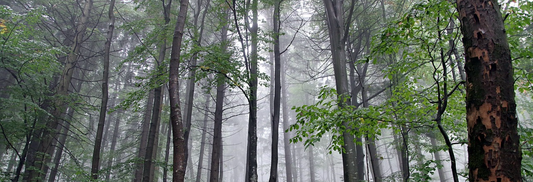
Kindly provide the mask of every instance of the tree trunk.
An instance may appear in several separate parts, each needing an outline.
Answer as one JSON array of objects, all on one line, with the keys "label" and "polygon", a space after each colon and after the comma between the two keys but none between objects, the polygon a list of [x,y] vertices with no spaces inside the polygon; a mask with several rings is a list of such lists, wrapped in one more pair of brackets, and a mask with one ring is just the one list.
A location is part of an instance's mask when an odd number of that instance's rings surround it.
[{"label": "tree trunk", "polygon": [[92,179],[98,179],[99,168],[100,164],[100,156],[102,141],[102,137],[104,126],[106,119],[107,108],[108,96],[109,72],[110,52],[111,44],[113,36],[115,17],[114,19],[114,10],[115,0],[110,0],[110,4],[108,14],[110,21],[106,40],[105,45],[105,50],[103,62],[104,68],[103,74],[102,93],[102,98],[100,110],[100,114],[94,148],[92,159],[92,163],[91,172]]},{"label": "tree trunk", "polygon": [[203,167],[203,159],[206,140],[207,127],[207,123],[209,114],[209,109],[211,98],[210,99],[210,94],[205,94],[205,100],[206,100],[204,117],[203,122],[204,120],[202,127],[202,133],[201,140],[199,157],[198,166],[196,177],[196,182],[200,182],[201,180],[201,175]]},{"label": "tree trunk", "polygon": [[490,0],[457,0],[457,6],[463,39],[465,53],[466,89],[466,106],[468,131],[469,175],[470,181],[521,181],[521,154],[517,129],[516,105],[514,95],[514,83],[512,62],[503,20],[498,2]]},{"label": "tree trunk", "polygon": [[180,0],[180,9],[174,32],[170,62],[169,81],[170,109],[171,121],[173,140],[173,149],[174,153],[173,158],[173,182],[183,182],[185,175],[187,163],[186,152],[187,148],[184,136],[183,125],[181,113],[179,93],[179,86],[178,82],[179,78],[179,70],[180,54],[184,29],[189,1],[187,0]]},{"label": "tree trunk", "polygon": [[225,82],[223,76],[219,76],[217,86],[217,93],[216,100],[214,128],[213,140],[212,151],[211,155],[210,182],[218,182],[219,180],[220,161],[222,137],[222,126],[223,108],[225,92]]},{"label": "tree trunk", "polygon": [[143,116],[143,119],[141,127],[141,132],[140,145],[137,153],[137,157],[139,160],[136,164],[135,172],[134,177],[134,182],[138,182],[142,181],[143,169],[143,165],[145,160],[147,141],[148,143],[148,132],[150,124],[151,115],[153,107],[154,95],[154,90],[150,90],[149,93],[146,104]]},{"label": "tree trunk", "polygon": [[[53,161],[54,166],[51,170],[50,175],[48,179],[49,182],[54,182],[57,174],[61,159],[63,151],[64,150],[66,141],[71,124],[70,122],[72,121],[74,113],[74,109],[73,108],[69,108],[67,112],[67,117],[65,123],[64,121],[64,126],[63,130],[60,134],[58,141],[58,146]],[[82,81],[77,81],[75,88],[74,86],[74,91],[78,91],[82,89],[81,88],[83,83]],[[78,78],[82,78],[86,72],[82,71],[78,72],[77,76]],[[85,68],[87,68],[89,64],[85,64]]]},{"label": "tree trunk", "polygon": [[[46,175],[40,171],[50,155],[44,155],[47,154],[52,154],[52,144],[57,134],[56,129],[66,111],[66,101],[62,99],[58,99],[53,102],[54,108],[51,112],[52,116],[51,121],[47,122],[45,130],[37,130],[30,146],[28,159],[25,166],[24,181],[33,180],[43,180]],[[92,9],[92,0],[86,0],[86,1],[83,7],[83,14],[81,17],[76,30],[77,34],[74,38],[74,42],[72,46],[66,61],[63,67],[63,69],[59,83],[56,89],[56,94],[60,96],[67,96],[74,69],[81,47],[81,45],[84,40],[84,35],[87,28],[87,24],[89,17],[90,10]]]},{"label": "tree trunk", "polygon": [[[249,76],[249,116],[248,133],[247,150],[246,165],[245,182],[258,182],[257,165],[257,105],[258,69],[258,26],[258,0],[251,0],[251,4],[250,8],[252,12],[252,27],[246,27],[250,29],[251,39],[251,48]],[[235,6],[235,0],[234,3]]]},{"label": "tree trunk", "polygon": [[310,146],[306,149],[308,149],[308,153],[309,167],[310,182],[315,182],[315,172],[316,174],[315,170],[314,155],[313,148],[315,147],[311,146]]},{"label": "tree trunk", "polygon": [[[333,65],[337,92],[339,102],[339,107],[344,107],[349,103],[349,99],[343,99],[349,96],[346,69],[345,43],[344,16],[344,8],[342,0],[323,0],[326,11],[326,17],[330,41]],[[344,139],[342,158],[344,171],[344,179],[348,182],[357,181],[356,174],[357,173],[355,164],[356,154],[356,150],[354,140],[354,136],[348,130],[354,129],[344,120],[343,124],[346,129],[342,135]]]},{"label": "tree trunk", "polygon": [[280,77],[281,72],[280,59],[280,42],[279,38],[280,24],[280,18],[281,0],[277,0],[274,2],[273,25],[273,34],[274,58],[274,79],[275,79],[273,87],[274,87],[274,103],[273,108],[274,108],[271,122],[272,126],[272,136],[271,159],[271,168],[270,173],[269,182],[278,182],[278,155],[279,133],[280,105],[281,89],[281,81]]},{"label": "tree trunk", "polygon": [[106,181],[109,181],[111,173],[114,171],[110,169],[113,169],[113,159],[115,159],[119,160],[120,158],[116,156],[115,150],[117,142],[117,139],[120,138],[120,134],[119,130],[120,126],[120,122],[122,119],[122,115],[124,111],[121,109],[115,112],[119,112],[116,115],[114,127],[113,131],[113,135],[111,141],[111,145],[109,151],[109,156],[110,156],[107,163],[107,166],[109,169],[106,175]]},{"label": "tree trunk", "polygon": [[[171,128],[169,124],[167,127],[167,140],[165,149],[165,157],[164,162],[165,166],[168,166],[168,162],[170,153],[171,133]],[[162,177],[163,182],[167,182],[168,171],[168,167],[165,167],[163,170],[163,179]]]},{"label": "tree trunk", "polygon": [[[215,78],[217,81],[217,90],[216,88],[217,93],[216,97],[214,123],[213,141],[211,157],[211,164],[209,182],[216,182],[221,181],[220,177],[220,173],[221,165],[220,166],[222,151],[222,128],[224,105],[225,91],[226,87],[225,80],[226,82],[225,75],[219,74]],[[227,33],[229,23],[225,23],[225,24],[222,28],[221,33],[222,51],[226,52],[228,43],[227,40],[228,40]],[[224,10],[226,15],[226,19],[229,19],[228,14],[229,16],[229,10]],[[224,61],[230,61],[228,60],[221,60]]]},{"label": "tree trunk", "polygon": [[[430,139],[431,144],[435,151],[433,152],[435,157],[435,162],[436,160],[437,164],[442,165],[442,161],[443,161],[439,150],[436,150],[437,147],[438,149],[438,145],[434,134],[432,133],[428,133],[428,136]],[[443,167],[437,167],[437,170],[440,182],[446,182],[446,176],[444,172]]]},{"label": "tree trunk", "polygon": [[[287,131],[288,130],[290,126],[289,115],[289,111],[287,102],[288,96],[288,90],[286,77],[287,73],[287,66],[285,61],[281,61],[281,66],[283,69],[283,74],[281,74],[282,90],[281,89],[282,95],[282,100],[281,106],[282,104],[283,126],[283,131]],[[285,167],[286,176],[286,181],[289,182],[293,182],[292,173],[293,166],[292,159],[290,141],[289,142],[291,133],[289,132],[284,132],[283,136],[284,144]]]}]

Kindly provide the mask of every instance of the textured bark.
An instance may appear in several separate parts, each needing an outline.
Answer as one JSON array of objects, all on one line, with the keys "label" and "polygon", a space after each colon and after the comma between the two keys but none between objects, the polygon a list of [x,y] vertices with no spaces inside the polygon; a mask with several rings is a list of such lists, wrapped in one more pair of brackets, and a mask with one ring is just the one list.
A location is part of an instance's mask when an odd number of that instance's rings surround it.
[{"label": "textured bark", "polygon": [[169,79],[170,112],[170,120],[172,128],[173,142],[173,182],[183,182],[185,179],[185,175],[187,163],[186,151],[187,149],[186,142],[184,136],[183,125],[180,105],[179,90],[179,86],[178,82],[179,78],[179,68],[181,48],[184,29],[189,1],[187,0],[180,0],[180,9],[177,20],[173,38],[170,62]]},{"label": "textured bark", "polygon": [[466,104],[468,132],[469,176],[469,181],[521,181],[521,152],[519,146],[519,137],[517,133],[517,126],[516,107],[514,91],[514,84],[512,62],[503,21],[497,1],[489,0],[457,0],[457,6],[463,39],[465,53],[466,89]]}]

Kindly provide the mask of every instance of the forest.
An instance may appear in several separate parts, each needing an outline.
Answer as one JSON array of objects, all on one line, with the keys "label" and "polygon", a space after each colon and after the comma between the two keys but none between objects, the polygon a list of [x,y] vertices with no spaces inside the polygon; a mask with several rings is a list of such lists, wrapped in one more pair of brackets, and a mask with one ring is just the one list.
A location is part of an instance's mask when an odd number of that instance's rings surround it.
[{"label": "forest", "polygon": [[533,2],[527,0],[182,0],[0,0],[0,181],[23,182],[85,181],[182,182],[264,182],[300,182],[477,181],[533,181],[533,123],[531,113],[533,106]]}]

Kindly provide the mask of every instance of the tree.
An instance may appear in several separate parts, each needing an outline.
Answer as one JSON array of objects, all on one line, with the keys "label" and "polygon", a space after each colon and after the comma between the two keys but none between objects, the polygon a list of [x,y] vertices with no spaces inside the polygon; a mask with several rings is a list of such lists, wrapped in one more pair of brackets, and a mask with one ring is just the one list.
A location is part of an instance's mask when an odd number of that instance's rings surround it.
[{"label": "tree", "polygon": [[[340,102],[338,103],[341,108],[346,106],[349,102],[348,98],[349,96],[348,83],[346,69],[346,63],[345,46],[347,29],[345,31],[344,12],[344,5],[342,0],[323,0],[325,6],[327,19],[326,20],[329,34],[332,59],[335,77],[337,95],[338,95]],[[353,134],[348,130],[352,129],[346,120],[343,124],[346,131],[343,132],[343,149],[342,153],[344,173],[344,179],[349,182],[356,181],[356,170],[355,161],[351,161],[356,159],[356,151]]]},{"label": "tree", "polygon": [[173,182],[183,182],[185,179],[185,175],[187,162],[186,153],[187,147],[184,135],[181,110],[180,106],[179,89],[178,81],[179,77],[179,68],[181,49],[185,23],[189,1],[187,0],[180,0],[180,5],[178,17],[175,28],[172,44],[169,72],[169,90],[171,114],[170,120],[172,128],[173,150],[174,150],[173,159]]},{"label": "tree", "polygon": [[500,12],[500,7],[497,1],[487,0],[478,1],[470,0],[458,0],[457,4],[465,54],[466,88],[466,106],[468,130],[469,181],[521,181],[521,155],[517,130],[518,123],[516,109],[512,61],[504,25],[504,20]]},{"label": "tree", "polygon": [[105,50],[103,63],[104,67],[103,73],[102,94],[102,98],[97,132],[93,154],[92,166],[91,171],[91,175],[94,180],[98,179],[98,174],[100,162],[100,156],[102,140],[102,136],[104,127],[104,124],[106,120],[107,106],[108,99],[109,71],[109,64],[111,44],[112,43],[114,27],[115,20],[114,13],[115,0],[110,0],[110,3],[108,13],[109,18],[110,22],[106,39],[105,46]]},{"label": "tree", "polygon": [[274,110],[272,114],[271,121],[272,138],[271,157],[271,168],[270,173],[269,182],[278,182],[278,155],[279,133],[280,112],[281,90],[281,67],[280,63],[281,59],[280,46],[280,18],[281,4],[282,0],[276,0],[274,3],[274,11],[272,20],[273,22],[273,28],[274,64],[274,79],[275,79],[273,87],[274,87],[274,105],[273,103]]}]

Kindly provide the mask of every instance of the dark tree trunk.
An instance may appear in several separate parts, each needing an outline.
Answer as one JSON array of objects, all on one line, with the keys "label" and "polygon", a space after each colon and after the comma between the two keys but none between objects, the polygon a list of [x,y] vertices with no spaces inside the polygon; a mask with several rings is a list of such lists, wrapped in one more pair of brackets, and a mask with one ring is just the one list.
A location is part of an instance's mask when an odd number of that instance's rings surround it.
[{"label": "dark tree trunk", "polygon": [[144,111],[142,124],[141,127],[141,135],[139,148],[137,153],[137,157],[139,160],[136,164],[136,166],[134,176],[134,182],[139,182],[142,180],[143,166],[144,162],[144,158],[146,154],[146,148],[148,140],[148,132],[150,124],[151,115],[153,107],[154,96],[154,92],[152,89],[149,93]]},{"label": "dark tree trunk", "polygon": [[218,77],[217,90],[216,102],[215,111],[215,115],[214,128],[213,141],[211,157],[210,179],[209,182],[218,182],[219,180],[220,161],[221,151],[220,152],[222,141],[222,126],[223,108],[225,92],[225,83],[223,75]]},{"label": "dark tree trunk", "polygon": [[103,62],[104,68],[103,74],[102,93],[102,100],[100,110],[100,114],[97,131],[92,159],[92,163],[91,172],[92,179],[98,179],[100,162],[100,156],[102,141],[102,136],[106,119],[107,108],[108,96],[109,72],[110,52],[111,44],[113,36],[115,17],[114,16],[114,10],[115,0],[110,0],[110,4],[108,14],[110,21],[106,40],[105,45],[105,50]]},{"label": "dark tree trunk", "polygon": [[281,89],[281,80],[280,76],[281,72],[280,59],[280,42],[279,38],[280,24],[280,18],[281,0],[277,0],[274,2],[273,25],[273,34],[274,43],[273,41],[274,51],[274,79],[275,79],[273,87],[274,87],[274,103],[273,108],[274,108],[271,122],[272,126],[272,132],[271,163],[271,168],[270,173],[269,182],[278,182],[278,155],[279,133],[280,105]]},{"label": "dark tree trunk", "polygon": [[[190,156],[190,151],[193,148],[192,143],[193,142],[189,143],[189,135],[191,130],[192,116],[193,103],[194,99],[195,85],[195,81],[196,69],[190,69],[187,82],[185,108],[184,118],[185,126],[184,136],[187,143],[188,149],[186,155],[188,161],[192,163],[192,159]],[[210,6],[210,0],[207,0],[205,7],[202,7],[204,0],[198,0],[197,8],[194,13],[194,17],[193,21],[194,29],[195,33],[193,34],[197,37],[193,38],[193,39],[196,46],[201,47],[202,42],[205,18]],[[195,67],[197,63],[197,59],[198,59],[197,55],[193,55],[190,63],[191,67]],[[193,178],[194,173],[193,169],[193,165],[189,165],[189,174],[190,178]],[[201,19],[200,26],[198,22],[201,10],[204,10]],[[197,29],[198,26],[200,30]]]},{"label": "dark tree trunk", "polygon": [[503,20],[498,2],[491,0],[457,0],[457,6],[463,39],[465,54],[466,88],[466,105],[468,130],[469,176],[469,181],[521,181],[521,152],[519,146],[519,136],[517,132],[517,120],[512,62]]},{"label": "dark tree trunk", "polygon": [[[217,85],[217,93],[216,97],[214,123],[213,141],[211,157],[211,164],[209,180],[211,182],[216,182],[221,181],[220,176],[221,170],[222,146],[222,128],[224,105],[225,91],[226,87],[225,80],[226,82],[225,75],[220,74],[216,75]],[[222,27],[221,34],[222,50],[225,52],[227,48],[228,42],[227,32],[229,23],[224,23],[226,24]],[[226,12],[226,19],[229,19],[229,11],[225,10],[223,11]],[[228,60],[221,60],[224,61],[230,61]]]},{"label": "dark tree trunk", "polygon": [[184,137],[184,128],[182,120],[179,93],[179,86],[178,82],[179,78],[179,68],[181,48],[184,29],[189,1],[187,0],[180,0],[180,9],[177,20],[173,38],[170,62],[169,81],[169,90],[171,115],[170,119],[172,128],[173,140],[173,182],[183,182],[185,179],[185,175],[187,163],[186,151],[187,149],[187,144]]},{"label": "dark tree trunk", "polygon": [[[252,12],[252,26],[246,28],[249,28],[251,36],[251,50],[249,68],[249,82],[248,80],[249,88],[249,118],[248,131],[247,150],[246,165],[245,182],[258,182],[257,165],[257,106],[258,68],[258,4],[258,0],[251,0],[250,8]],[[235,0],[234,3],[235,6]]]},{"label": "dark tree trunk", "polygon": [[[162,84],[156,81],[164,74],[158,71],[153,79],[156,85],[158,85],[154,89],[154,103],[152,112],[151,116],[152,116],[148,134],[148,138],[146,148],[146,152],[144,158],[143,170],[142,177],[142,181],[145,182],[154,181],[155,176],[154,172],[155,168],[155,160],[156,160],[159,135],[160,120],[163,93],[162,92]],[[154,70],[159,70],[166,56],[166,38],[163,38],[161,43],[159,46],[159,54],[156,62],[154,65]],[[169,0],[168,4],[165,5],[163,0],[163,12],[165,23],[165,25],[168,25],[170,21],[170,7],[172,2],[173,1]]]}]

